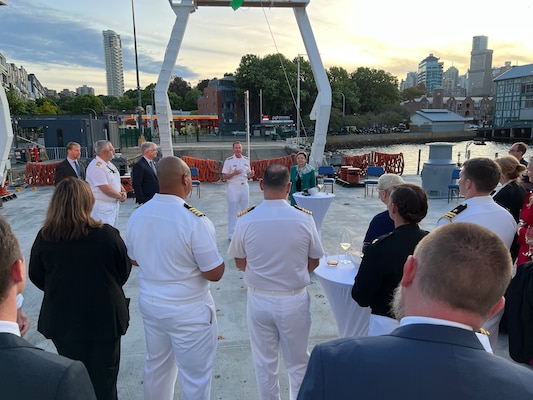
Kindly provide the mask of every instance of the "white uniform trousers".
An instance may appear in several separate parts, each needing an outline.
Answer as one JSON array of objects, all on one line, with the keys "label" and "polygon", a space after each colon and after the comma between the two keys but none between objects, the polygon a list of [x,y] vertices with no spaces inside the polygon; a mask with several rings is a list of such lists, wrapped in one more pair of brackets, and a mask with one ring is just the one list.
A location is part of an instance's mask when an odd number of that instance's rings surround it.
[{"label": "white uniform trousers", "polygon": [[247,298],[247,321],[250,338],[251,348],[260,400],[280,400],[279,378],[279,354],[280,348],[289,377],[290,391],[290,400],[296,400],[303,379],[305,374],[309,358],[308,341],[311,326],[310,299],[306,290],[296,295],[276,295],[253,292],[248,289]]},{"label": "white uniform trousers", "polygon": [[228,211],[228,233],[231,240],[233,236],[238,213],[245,210],[249,207],[249,185],[245,180],[244,182],[228,183],[227,191]]},{"label": "white uniform trousers", "polygon": [[120,206],[118,201],[104,201],[96,200],[91,213],[91,217],[96,220],[100,220],[104,223],[108,224],[118,229],[118,222],[119,208]]},{"label": "white uniform trousers", "polygon": [[139,308],[143,319],[147,352],[143,376],[144,400],[173,400],[176,377],[179,376],[183,400],[210,400],[211,382],[217,345],[217,325],[215,305],[210,293],[209,291],[194,302],[172,302],[141,295],[139,299]]}]

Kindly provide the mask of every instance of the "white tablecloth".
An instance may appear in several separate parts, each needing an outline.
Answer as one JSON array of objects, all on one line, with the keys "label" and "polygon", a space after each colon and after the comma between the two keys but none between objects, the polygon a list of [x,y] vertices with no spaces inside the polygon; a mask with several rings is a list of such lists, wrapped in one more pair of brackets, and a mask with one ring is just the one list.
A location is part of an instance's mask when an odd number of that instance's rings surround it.
[{"label": "white tablecloth", "polygon": [[312,212],[316,227],[320,234],[321,225],[328,209],[335,196],[334,194],[321,192],[315,195],[304,196],[304,195],[298,192],[293,194],[294,199],[299,206],[304,208]]},{"label": "white tablecloth", "polygon": [[[334,267],[328,266],[324,258],[320,259],[320,264],[314,271],[314,272],[322,286],[332,309],[338,328],[339,337],[344,337],[367,336],[370,311],[369,307],[361,307],[351,298],[351,289],[353,285],[355,276],[358,272],[360,261],[355,260],[352,256],[352,263],[345,265],[340,263]],[[328,259],[341,259],[345,256],[330,255]]]}]

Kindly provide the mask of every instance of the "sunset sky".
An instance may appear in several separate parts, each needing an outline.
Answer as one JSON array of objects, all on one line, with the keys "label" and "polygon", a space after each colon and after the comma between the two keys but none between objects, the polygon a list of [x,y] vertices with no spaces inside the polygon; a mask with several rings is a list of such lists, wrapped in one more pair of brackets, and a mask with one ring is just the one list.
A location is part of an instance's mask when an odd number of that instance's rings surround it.
[{"label": "sunset sky", "polygon": [[[489,37],[489,49],[494,50],[493,66],[502,66],[506,60],[514,65],[533,64],[533,30],[531,1],[511,0],[494,7],[487,3],[452,0],[440,4],[418,1],[310,0],[307,11],[325,68],[340,66],[351,72],[361,66],[382,69],[402,80],[409,71],[416,71],[419,62],[432,53],[444,63],[444,70],[454,65],[462,75],[468,69],[473,36],[482,35]],[[8,7],[0,7],[0,51],[9,62],[25,68],[28,73],[34,73],[44,86],[60,91],[65,88],[72,90],[85,84],[94,87],[96,94],[106,94],[102,31],[109,29],[119,34],[122,40],[125,83],[126,89],[136,88],[131,0],[96,0],[90,1],[56,0],[8,0]],[[293,13],[291,9],[267,8],[271,1],[265,0],[265,8],[241,8],[234,12],[230,7],[201,7],[191,14],[174,73],[194,85],[202,79],[211,79],[236,70],[243,55],[250,54],[262,56],[279,52],[290,59],[306,52]],[[156,81],[175,17],[168,0],[135,0],[135,11],[141,88]]]}]

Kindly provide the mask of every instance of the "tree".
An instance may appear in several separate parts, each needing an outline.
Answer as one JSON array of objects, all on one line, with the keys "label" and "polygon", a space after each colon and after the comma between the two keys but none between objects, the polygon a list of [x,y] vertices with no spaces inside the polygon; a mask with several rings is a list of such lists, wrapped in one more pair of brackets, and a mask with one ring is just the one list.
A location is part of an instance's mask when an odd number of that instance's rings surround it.
[{"label": "tree", "polygon": [[[199,81],[195,88],[201,91],[202,95],[203,94],[203,90],[207,87],[210,81],[209,79],[206,79]],[[217,79],[216,77],[212,79],[214,80]]]},{"label": "tree", "polygon": [[59,109],[57,105],[56,105],[54,101],[48,98],[40,98],[35,101],[37,109],[37,113],[42,114],[57,114]]},{"label": "tree", "polygon": [[196,89],[191,89],[185,96],[183,104],[183,109],[188,111],[197,110],[198,110],[198,100],[202,93],[200,90]]},{"label": "tree", "polygon": [[359,67],[356,71],[351,73],[351,77],[359,89],[359,94],[360,106],[358,112],[364,112],[375,111],[379,106],[389,104],[398,104],[400,100],[400,94],[398,88],[398,83],[397,78],[382,70],[371,69],[364,67]]},{"label": "tree", "polygon": [[191,89],[191,85],[182,78],[180,77],[176,77],[170,82],[169,87],[169,92],[176,93],[175,94],[183,99],[184,99],[186,95]]},{"label": "tree", "polygon": [[76,96],[72,101],[71,106],[71,110],[73,114],[86,114],[89,110],[89,112],[93,112],[90,109],[94,110],[97,114],[101,113],[101,112],[104,107],[103,101],[100,98],[90,94],[84,94],[86,95]]},{"label": "tree", "polygon": [[25,114],[29,114],[26,107],[26,103],[19,99],[16,95],[14,89],[10,88],[6,93],[6,95],[8,102],[11,116],[12,115]]},{"label": "tree", "polygon": [[427,90],[424,83],[419,83],[416,87],[412,87],[408,88],[401,92],[401,97],[403,101],[412,100],[420,97],[424,95],[427,95]]},{"label": "tree", "polygon": [[356,83],[345,69],[340,67],[331,67],[327,72],[332,92],[332,106],[342,111],[344,105],[345,114],[351,114],[360,107],[359,96],[359,90]]}]

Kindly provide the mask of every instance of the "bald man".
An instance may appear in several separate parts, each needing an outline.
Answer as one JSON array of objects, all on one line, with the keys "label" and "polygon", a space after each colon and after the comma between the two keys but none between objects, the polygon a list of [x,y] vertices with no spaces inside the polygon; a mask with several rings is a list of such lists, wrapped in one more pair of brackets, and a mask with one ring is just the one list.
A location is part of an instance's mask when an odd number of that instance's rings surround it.
[{"label": "bald man", "polygon": [[144,369],[144,399],[170,400],[174,398],[174,387],[177,374],[180,379],[183,400],[209,400],[211,380],[217,345],[217,324],[214,301],[211,296],[209,282],[221,279],[225,266],[217,247],[214,225],[204,214],[184,201],[192,187],[191,173],[188,166],[179,157],[170,156],[161,159],[156,168],[160,191],[148,202],[133,212],[128,222],[126,237],[129,256],[133,264],[140,266],[139,279],[140,286],[139,307],[144,324],[147,353]]}]

